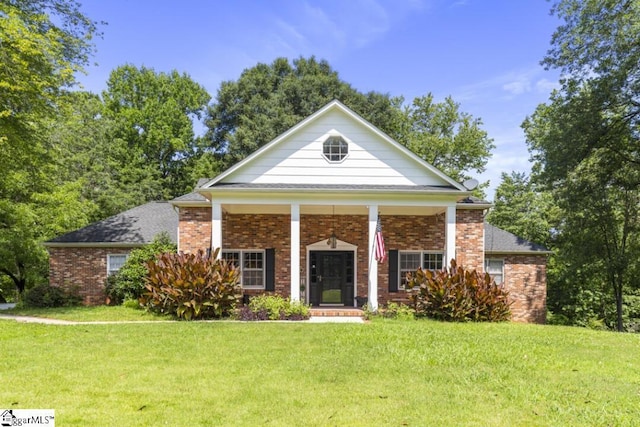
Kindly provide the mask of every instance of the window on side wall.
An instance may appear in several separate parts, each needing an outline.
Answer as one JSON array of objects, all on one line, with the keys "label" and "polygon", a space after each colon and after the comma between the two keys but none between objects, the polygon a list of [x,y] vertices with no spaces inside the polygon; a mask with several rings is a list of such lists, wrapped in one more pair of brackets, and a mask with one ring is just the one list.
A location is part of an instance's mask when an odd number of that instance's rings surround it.
[{"label": "window on side wall", "polygon": [[435,271],[443,269],[443,264],[444,254],[441,252],[419,251],[400,251],[398,259],[399,259],[399,289],[406,289],[407,281],[406,277],[408,273],[412,273],[419,269]]},{"label": "window on side wall", "polygon": [[226,250],[222,252],[221,258],[230,261],[240,270],[240,281],[243,288],[254,289],[265,289],[265,262],[264,251],[248,250]]},{"label": "window on side wall", "polygon": [[107,275],[110,276],[117,273],[121,269],[125,262],[127,258],[128,254],[108,254],[107,257]]},{"label": "window on side wall", "polygon": [[490,276],[495,280],[496,284],[502,284],[504,281],[504,259],[485,259],[485,272],[489,273]]}]

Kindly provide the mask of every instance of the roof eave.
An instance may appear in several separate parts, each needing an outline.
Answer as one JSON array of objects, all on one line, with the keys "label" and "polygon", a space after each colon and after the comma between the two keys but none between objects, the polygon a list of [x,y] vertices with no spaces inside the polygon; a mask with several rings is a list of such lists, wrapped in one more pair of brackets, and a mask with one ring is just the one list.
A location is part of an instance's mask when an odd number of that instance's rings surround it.
[{"label": "roof eave", "polygon": [[56,248],[66,247],[70,248],[74,247],[85,248],[91,247],[98,248],[136,248],[144,246],[149,243],[140,243],[106,242],[43,242],[43,246],[47,247]]},{"label": "roof eave", "polygon": [[[374,194],[396,194],[400,193],[405,194],[450,196],[465,197],[469,196],[472,192],[465,192],[457,190],[423,190],[425,191],[406,189],[369,189],[347,188],[340,189],[332,188],[310,188],[306,189],[298,188],[278,188],[268,190],[270,194],[285,193],[283,194],[305,193],[314,192],[327,194],[334,193],[351,193]],[[266,191],[262,188],[233,188],[213,187],[198,190],[199,193],[206,197],[205,194],[213,194],[217,192],[233,193],[236,192],[249,193],[259,191]]]},{"label": "roof eave", "polygon": [[546,250],[522,250],[518,251],[498,250],[489,250],[485,249],[485,254],[498,255],[529,255],[527,256],[536,255],[543,255],[545,256],[550,255],[554,252]]}]

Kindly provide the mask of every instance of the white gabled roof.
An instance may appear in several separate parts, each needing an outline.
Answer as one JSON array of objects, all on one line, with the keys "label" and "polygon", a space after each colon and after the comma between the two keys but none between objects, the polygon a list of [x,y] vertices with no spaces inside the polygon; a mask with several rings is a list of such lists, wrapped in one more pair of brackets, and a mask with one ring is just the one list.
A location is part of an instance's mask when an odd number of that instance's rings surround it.
[{"label": "white gabled roof", "polygon": [[[334,100],[227,170],[200,187],[204,194],[208,188],[223,184],[338,184],[353,185],[376,184],[388,186],[419,186],[447,187],[454,191],[468,192],[463,186],[394,140],[340,102]],[[348,141],[352,150],[346,160],[340,164],[330,164],[317,153],[321,151],[322,143],[328,135],[341,135]],[[308,153],[314,153],[315,157],[310,158]]]}]

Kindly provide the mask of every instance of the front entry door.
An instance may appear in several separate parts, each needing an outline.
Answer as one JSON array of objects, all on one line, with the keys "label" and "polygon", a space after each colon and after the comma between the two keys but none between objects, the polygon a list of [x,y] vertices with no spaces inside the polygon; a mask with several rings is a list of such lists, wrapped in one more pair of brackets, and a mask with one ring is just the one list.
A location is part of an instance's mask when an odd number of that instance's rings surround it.
[{"label": "front entry door", "polygon": [[353,252],[347,251],[312,251],[310,254],[310,278],[311,286],[310,301],[312,305],[336,305],[353,306],[354,294],[354,261]]}]

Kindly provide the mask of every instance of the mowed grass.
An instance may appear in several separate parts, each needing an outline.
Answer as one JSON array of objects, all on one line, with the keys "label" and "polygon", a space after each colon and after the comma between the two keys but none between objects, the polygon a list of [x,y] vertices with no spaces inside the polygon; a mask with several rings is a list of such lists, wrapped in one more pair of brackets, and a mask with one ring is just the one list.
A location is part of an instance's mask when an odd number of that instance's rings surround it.
[{"label": "mowed grass", "polygon": [[428,321],[407,322],[378,320],[365,324],[189,322],[61,326],[0,321],[0,373],[4,382],[0,390],[0,408],[55,408],[57,424],[67,426],[212,426],[216,425],[315,426],[454,426],[631,426],[640,423],[640,336],[574,328],[512,324],[451,324]]},{"label": "mowed grass", "polygon": [[17,316],[21,316],[47,318],[78,322],[143,321],[172,320],[172,318],[167,316],[159,316],[142,309],[134,309],[121,306],[80,306],[49,308],[30,308],[18,307],[0,311],[0,315],[5,314]]}]

